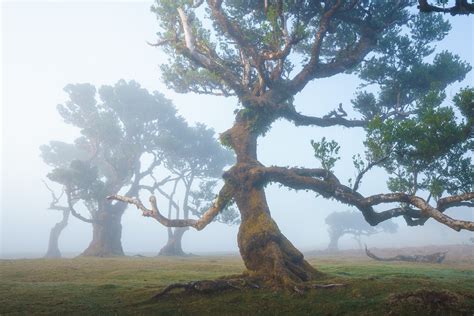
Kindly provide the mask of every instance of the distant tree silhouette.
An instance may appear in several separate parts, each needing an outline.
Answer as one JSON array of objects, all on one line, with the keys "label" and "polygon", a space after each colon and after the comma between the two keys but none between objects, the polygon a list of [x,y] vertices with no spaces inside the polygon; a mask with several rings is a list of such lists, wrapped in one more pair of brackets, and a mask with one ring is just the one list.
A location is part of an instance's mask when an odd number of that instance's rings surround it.
[{"label": "distant tree silhouette", "polygon": [[345,211],[343,212],[334,212],[327,216],[325,220],[326,223],[329,227],[328,231],[329,233],[330,240],[327,250],[338,250],[338,242],[341,237],[345,235],[352,235],[354,239],[358,242],[359,248],[362,249],[362,246],[360,238],[363,236],[370,236],[381,232],[392,233],[396,233],[398,228],[397,224],[391,221],[386,221],[377,226],[372,226],[366,222],[360,213],[353,211]]},{"label": "distant tree silhouette", "polygon": [[[140,189],[145,189],[152,194],[158,194],[168,200],[167,212],[168,218],[183,219],[189,219],[191,215],[200,216],[209,207],[209,203],[216,195],[215,188],[218,180],[222,175],[225,167],[233,163],[234,159],[232,152],[222,147],[214,137],[214,131],[201,124],[192,127],[183,122],[176,132],[172,142],[166,145],[166,150],[163,154],[163,161],[162,166],[169,174],[165,182],[172,182],[171,188],[167,193],[163,186],[163,180],[154,179],[153,185],[140,185]],[[168,241],[160,250],[159,255],[181,256],[186,254],[182,249],[182,239],[188,227],[168,228]],[[238,214],[234,208],[229,205],[216,217],[217,221],[231,225],[239,222]],[[180,185],[183,190],[182,203],[178,203],[176,194]]]},{"label": "distant tree silhouette", "polygon": [[[121,203],[114,203],[105,197],[123,191],[125,194],[135,196],[139,193],[141,181],[151,173],[153,169],[161,163],[164,146],[182,121],[171,102],[158,92],[150,93],[135,82],[121,80],[113,86],[102,86],[98,91],[92,84],[78,84],[66,86],[65,90],[70,99],[63,105],[58,105],[58,111],[65,122],[79,129],[81,136],[75,139],[73,143],[54,141],[41,147],[41,155],[44,161],[53,168],[47,177],[52,181],[58,183],[63,187],[65,198],[64,205],[59,207],[67,214],[71,214],[80,220],[91,224],[93,228],[93,236],[89,246],[82,254],[86,256],[111,256],[124,255],[121,240],[121,219],[127,205]],[[153,161],[147,166],[142,166],[142,157],[146,154],[153,155]],[[54,196],[51,208],[58,208],[59,200]],[[90,215],[85,215],[75,208],[81,205]],[[53,235],[59,234],[62,229],[57,228]],[[52,247],[52,256],[57,251]]]}]

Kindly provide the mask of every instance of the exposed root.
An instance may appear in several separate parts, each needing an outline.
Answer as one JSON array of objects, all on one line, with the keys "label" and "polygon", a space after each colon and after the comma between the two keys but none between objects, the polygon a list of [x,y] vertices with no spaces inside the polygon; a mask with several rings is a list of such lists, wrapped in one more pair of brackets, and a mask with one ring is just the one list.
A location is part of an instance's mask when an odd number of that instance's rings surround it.
[{"label": "exposed root", "polygon": [[298,284],[294,283],[291,287],[287,283],[285,287],[281,285],[268,283],[268,280],[259,279],[244,274],[236,277],[232,276],[214,280],[206,280],[194,281],[183,283],[174,283],[169,285],[150,299],[152,301],[160,299],[171,292],[178,290],[182,290],[186,293],[193,293],[210,294],[230,290],[258,289],[285,290],[291,293],[304,294],[308,291],[314,289],[330,289],[348,286],[345,284],[336,283],[328,284],[316,284],[306,283]]},{"label": "exposed root", "polygon": [[309,283],[309,284],[296,285],[292,288],[290,289],[295,293],[303,295],[304,294],[310,290],[315,289],[330,289],[342,287],[346,287],[348,285],[346,284],[337,283],[327,284],[313,284]]},{"label": "exposed root", "polygon": [[227,290],[242,290],[246,288],[249,289],[258,289],[262,287],[259,284],[250,279],[244,278],[227,278],[229,279],[221,278],[223,279],[193,281],[185,283],[174,283],[169,285],[161,291],[152,297],[151,300],[156,300],[161,298],[168,293],[174,290],[181,289],[186,292],[190,292],[208,294],[219,292]]}]

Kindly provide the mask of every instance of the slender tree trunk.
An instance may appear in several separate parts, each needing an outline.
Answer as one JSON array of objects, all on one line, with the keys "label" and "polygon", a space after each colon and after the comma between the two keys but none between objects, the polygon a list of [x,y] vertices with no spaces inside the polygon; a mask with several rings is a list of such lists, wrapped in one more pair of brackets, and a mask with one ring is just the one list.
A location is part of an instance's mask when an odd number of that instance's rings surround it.
[{"label": "slender tree trunk", "polygon": [[58,243],[60,235],[63,230],[67,225],[70,212],[69,210],[63,210],[62,220],[59,222],[51,229],[49,239],[48,248],[46,253],[44,257],[47,258],[61,258],[61,253],[59,249]]},{"label": "slender tree trunk", "polygon": [[121,223],[121,219],[123,212],[115,211],[111,208],[113,210],[103,210],[98,213],[97,220],[93,224],[93,237],[91,242],[86,250],[81,254],[84,256],[109,257],[107,256],[123,256],[124,254],[121,242],[122,227]]},{"label": "slender tree trunk", "polygon": [[241,222],[238,235],[238,243],[241,256],[250,275],[261,278],[272,286],[281,287],[290,286],[295,283],[308,281],[316,278],[319,273],[304,258],[303,254],[297,249],[292,244],[280,231],[277,225],[272,218],[268,206],[264,190],[257,177],[252,171],[253,167],[260,165],[256,157],[256,150],[257,136],[253,131],[253,126],[251,122],[237,119],[235,125],[222,136],[233,148],[237,155],[237,164],[224,175],[225,180],[236,184],[235,188],[234,199],[239,209],[241,216]]}]

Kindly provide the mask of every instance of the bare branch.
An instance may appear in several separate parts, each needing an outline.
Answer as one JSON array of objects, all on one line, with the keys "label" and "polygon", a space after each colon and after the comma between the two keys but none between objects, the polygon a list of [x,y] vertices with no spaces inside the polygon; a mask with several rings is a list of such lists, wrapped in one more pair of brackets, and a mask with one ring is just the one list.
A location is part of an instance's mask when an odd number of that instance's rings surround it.
[{"label": "bare branch", "polygon": [[288,120],[293,121],[296,126],[318,126],[323,127],[334,126],[357,127],[365,127],[369,123],[365,120],[348,120],[341,116],[329,117],[319,117],[307,116],[297,112],[294,107],[293,108],[289,108],[282,112],[282,116]]},{"label": "bare branch", "polygon": [[383,162],[389,158],[389,155],[387,155],[381,158],[370,162],[357,176],[354,183],[353,188],[354,191],[357,191],[359,187],[361,181],[364,175],[371,169],[375,166]]},{"label": "bare branch", "polygon": [[53,210],[57,210],[65,212],[65,211],[69,211],[69,208],[65,206],[58,205],[62,196],[63,196],[64,192],[64,190],[62,190],[60,195],[58,197],[56,194],[43,179],[42,181],[46,188],[50,191],[52,200],[51,201],[49,208],[49,209]]},{"label": "bare branch", "polygon": [[72,215],[82,221],[89,223],[94,223],[98,222],[92,219],[89,219],[83,216],[74,209],[74,204],[73,200],[71,196],[71,192],[67,189],[66,190],[66,194],[68,207]]},{"label": "bare branch", "polygon": [[117,195],[108,196],[107,199],[120,201],[135,205],[139,209],[142,211],[143,216],[154,218],[163,225],[167,227],[192,227],[198,230],[201,230],[207,226],[225,207],[231,200],[233,195],[233,190],[229,185],[225,184],[218,195],[212,206],[203,214],[201,218],[197,220],[193,219],[170,219],[164,216],[160,213],[156,203],[156,198],[152,195],[149,199],[151,205],[151,209],[146,208],[138,198],[133,198]]},{"label": "bare branch", "polygon": [[195,46],[196,46],[194,35],[192,34],[192,30],[187,17],[184,11],[181,7],[178,7],[177,9],[181,22],[183,29],[186,47],[187,47],[191,55],[201,63],[206,65],[210,63],[210,61],[208,57],[204,55],[197,51]]}]

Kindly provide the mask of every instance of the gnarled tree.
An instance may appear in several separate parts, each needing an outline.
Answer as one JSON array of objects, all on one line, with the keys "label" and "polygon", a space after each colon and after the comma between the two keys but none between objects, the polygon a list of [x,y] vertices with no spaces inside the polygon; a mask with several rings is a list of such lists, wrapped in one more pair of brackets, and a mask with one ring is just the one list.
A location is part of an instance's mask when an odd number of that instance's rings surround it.
[{"label": "gnarled tree", "polygon": [[329,233],[330,241],[327,249],[333,251],[339,249],[338,245],[339,239],[345,235],[352,235],[354,239],[358,242],[359,248],[362,249],[361,236],[370,236],[381,232],[394,233],[398,230],[398,225],[392,221],[388,220],[376,226],[372,226],[367,223],[361,215],[360,213],[352,211],[346,211],[344,212],[334,212],[327,216],[325,220],[326,223],[329,227],[328,231]]},{"label": "gnarled tree", "polygon": [[[168,64],[162,65],[163,78],[170,88],[183,93],[189,92],[237,97],[239,102],[234,125],[221,135],[221,142],[235,150],[237,163],[223,175],[225,183],[211,207],[199,220],[174,220],[166,218],[158,211],[156,199],[152,196],[150,210],[135,198],[116,196],[110,198],[133,203],[142,209],[144,215],[154,217],[166,226],[204,228],[233,199],[242,215],[237,244],[249,274],[272,286],[290,286],[317,278],[318,273],[282,233],[271,216],[265,194],[265,185],[272,181],[297,190],[311,190],[326,198],[354,206],[361,212],[369,224],[376,225],[393,217],[404,216],[410,224],[420,224],[430,217],[456,230],[474,230],[474,222],[453,219],[444,213],[448,208],[466,203],[474,198],[474,192],[453,191],[451,196],[441,195],[435,203],[425,197],[401,191],[364,196],[359,191],[362,175],[390,154],[390,163],[401,157],[404,149],[418,150],[402,140],[397,146],[388,140],[387,149],[396,148],[378,153],[375,146],[368,146],[368,161],[353,185],[345,185],[327,168],[294,168],[262,165],[257,158],[257,139],[265,134],[276,120],[285,119],[299,126],[329,127],[336,126],[365,128],[372,134],[391,122],[396,125],[413,120],[418,124],[423,106],[418,101],[430,91],[440,92],[450,83],[463,78],[470,68],[457,57],[445,52],[437,55],[431,64],[425,60],[435,51],[429,43],[442,39],[449,29],[449,24],[437,15],[420,15],[413,8],[417,2],[408,0],[392,1],[309,1],[299,0],[249,1],[245,0],[169,1],[162,0],[153,7],[160,24],[158,44],[171,56]],[[378,97],[362,91],[354,101],[354,108],[363,115],[351,120],[342,106],[330,113],[316,117],[299,113],[293,98],[311,82],[351,71],[379,89]],[[456,131],[448,144],[442,136],[446,128],[435,125],[431,132],[438,145],[430,144],[436,149],[430,153],[434,160],[460,148],[469,140],[470,121],[450,121]],[[393,203],[401,203],[400,207],[382,211],[374,207]]]},{"label": "gnarled tree", "polygon": [[[183,120],[176,116],[176,111],[171,102],[158,93],[151,94],[136,83],[120,80],[115,86],[102,86],[97,92],[95,87],[89,84],[68,85],[65,89],[69,96],[69,101],[58,107],[58,111],[66,123],[79,128],[81,135],[71,144],[55,141],[41,147],[43,160],[54,168],[48,175],[49,179],[62,185],[64,189],[66,200],[65,204],[72,215],[80,220],[91,224],[93,228],[93,238],[87,249],[82,254],[86,256],[111,256],[124,255],[121,240],[121,218],[126,208],[126,204],[109,201],[104,198],[109,195],[119,193],[122,189],[128,195],[138,195],[140,182],[161,162],[160,152],[156,148],[162,148],[163,137],[168,139],[177,122]],[[148,166],[142,166],[142,157],[147,153],[154,157]],[[84,215],[75,207],[84,206],[89,215]]]}]

